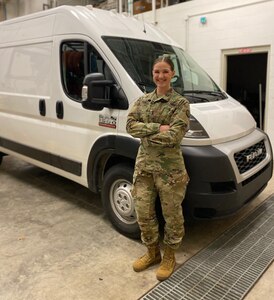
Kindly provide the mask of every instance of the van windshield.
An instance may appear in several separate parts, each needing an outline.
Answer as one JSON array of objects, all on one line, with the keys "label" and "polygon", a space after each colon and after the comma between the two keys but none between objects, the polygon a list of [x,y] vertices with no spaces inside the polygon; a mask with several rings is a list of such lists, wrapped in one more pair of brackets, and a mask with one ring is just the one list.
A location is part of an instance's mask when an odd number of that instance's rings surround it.
[{"label": "van windshield", "polygon": [[175,90],[188,99],[191,103],[208,102],[215,101],[227,98],[205,71],[203,71],[195,61],[183,50],[177,47],[165,44],[142,40],[127,38],[105,36],[103,39],[114,54],[123,66],[127,72],[132,78],[143,92],[150,92],[156,88],[152,77],[152,67],[153,63],[158,56],[168,55],[173,61],[175,68],[175,75],[172,81],[172,85]]}]

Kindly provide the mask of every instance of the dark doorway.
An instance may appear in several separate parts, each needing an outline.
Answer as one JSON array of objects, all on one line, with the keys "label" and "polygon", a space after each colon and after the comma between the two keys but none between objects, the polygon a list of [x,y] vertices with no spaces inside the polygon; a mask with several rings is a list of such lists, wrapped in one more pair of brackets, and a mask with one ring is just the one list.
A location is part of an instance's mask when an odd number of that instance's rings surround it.
[{"label": "dark doorway", "polygon": [[[263,128],[264,121],[265,101],[266,84],[267,64],[267,53],[257,53],[255,54],[249,54],[233,55],[227,56],[227,92],[235,99],[242,103],[250,112],[253,116],[257,123],[257,126]],[[261,105],[260,102],[260,96],[261,98]],[[261,112],[259,111],[261,106]]]}]

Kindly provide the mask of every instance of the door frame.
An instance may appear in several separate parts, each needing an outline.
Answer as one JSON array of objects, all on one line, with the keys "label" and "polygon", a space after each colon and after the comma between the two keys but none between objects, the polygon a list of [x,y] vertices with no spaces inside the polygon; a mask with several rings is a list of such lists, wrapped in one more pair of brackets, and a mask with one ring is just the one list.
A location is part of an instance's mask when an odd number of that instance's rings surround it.
[{"label": "door frame", "polygon": [[265,103],[264,118],[264,122],[263,127],[266,132],[268,128],[268,117],[267,119],[268,113],[269,86],[270,58],[270,45],[263,45],[261,46],[247,47],[224,49],[221,50],[221,74],[220,79],[221,77],[220,84],[222,89],[226,91],[227,83],[227,58],[228,56],[237,55],[244,55],[253,54],[266,53],[267,55],[266,77],[266,84]]}]

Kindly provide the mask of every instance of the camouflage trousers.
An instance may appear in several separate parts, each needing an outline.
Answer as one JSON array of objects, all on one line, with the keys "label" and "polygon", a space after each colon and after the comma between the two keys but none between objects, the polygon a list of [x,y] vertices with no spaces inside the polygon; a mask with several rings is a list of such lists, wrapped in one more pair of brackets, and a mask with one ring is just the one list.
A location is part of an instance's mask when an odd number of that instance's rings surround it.
[{"label": "camouflage trousers", "polygon": [[179,173],[163,174],[141,172],[138,174],[134,174],[132,194],[135,202],[135,208],[137,216],[137,220],[141,231],[141,238],[143,243],[148,246],[159,242],[159,227],[155,209],[155,202],[158,194],[160,199],[163,216],[165,221],[164,244],[176,250],[180,245],[185,232],[184,227],[184,220],[182,206],[182,202],[184,198],[189,178],[185,170]]}]

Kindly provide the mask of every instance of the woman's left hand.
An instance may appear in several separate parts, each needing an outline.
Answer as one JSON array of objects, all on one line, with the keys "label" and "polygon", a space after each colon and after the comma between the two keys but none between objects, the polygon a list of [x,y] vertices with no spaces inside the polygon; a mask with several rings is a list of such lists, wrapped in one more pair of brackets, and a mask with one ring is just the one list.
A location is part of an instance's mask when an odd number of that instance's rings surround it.
[{"label": "woman's left hand", "polygon": [[169,130],[170,128],[170,126],[168,125],[161,125],[160,128],[160,132],[164,132]]}]

